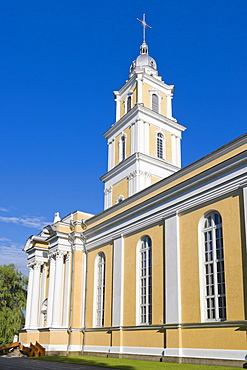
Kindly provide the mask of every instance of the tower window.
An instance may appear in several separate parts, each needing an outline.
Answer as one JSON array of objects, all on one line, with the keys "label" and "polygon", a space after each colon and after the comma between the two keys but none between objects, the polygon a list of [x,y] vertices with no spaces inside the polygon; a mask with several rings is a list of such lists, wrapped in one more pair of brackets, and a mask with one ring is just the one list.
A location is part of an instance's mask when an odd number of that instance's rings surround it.
[{"label": "tower window", "polygon": [[96,274],[96,305],[95,309],[96,319],[96,326],[101,327],[105,326],[104,325],[104,315],[105,295],[105,256],[102,252],[97,255]]},{"label": "tower window", "polygon": [[140,270],[139,268],[140,274],[140,324],[152,324],[152,243],[150,237],[146,237],[141,240],[140,257]]},{"label": "tower window", "polygon": [[126,158],[126,138],[127,138],[126,134],[122,134],[119,140],[119,144],[118,142],[119,148],[119,162],[120,162]]},{"label": "tower window", "polygon": [[152,110],[155,112],[159,113],[159,99],[157,94],[152,94]]},{"label": "tower window", "polygon": [[163,160],[163,144],[164,138],[163,134],[159,132],[157,135],[156,140],[157,152],[157,156],[158,158],[162,158]]},{"label": "tower window", "polygon": [[127,111],[128,113],[131,109],[131,96],[128,96],[127,101]]},{"label": "tower window", "polygon": [[124,160],[126,155],[126,137],[124,136],[121,137],[122,143],[122,160]]},{"label": "tower window", "polygon": [[226,320],[226,302],[225,285],[224,262],[223,240],[222,229],[222,220],[220,214],[217,212],[213,212],[204,217],[203,234],[204,260],[205,307],[205,316],[207,320]]}]

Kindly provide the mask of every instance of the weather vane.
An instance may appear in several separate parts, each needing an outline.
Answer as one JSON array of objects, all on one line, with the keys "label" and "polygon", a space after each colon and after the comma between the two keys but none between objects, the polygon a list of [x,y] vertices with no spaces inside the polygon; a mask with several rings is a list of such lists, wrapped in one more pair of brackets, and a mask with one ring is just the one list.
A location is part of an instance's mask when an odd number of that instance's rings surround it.
[{"label": "weather vane", "polygon": [[151,27],[146,23],[145,18],[145,14],[143,14],[143,19],[141,20],[137,18],[136,18],[143,26],[143,43],[147,42],[145,41],[146,37],[146,27],[151,28],[149,29],[153,28]]}]

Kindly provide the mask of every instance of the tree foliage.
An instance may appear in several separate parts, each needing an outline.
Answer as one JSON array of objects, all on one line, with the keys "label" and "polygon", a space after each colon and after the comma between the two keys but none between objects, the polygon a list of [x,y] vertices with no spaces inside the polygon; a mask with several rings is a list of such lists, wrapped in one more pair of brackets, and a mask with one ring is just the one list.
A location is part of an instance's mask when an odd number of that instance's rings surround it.
[{"label": "tree foliage", "polygon": [[11,343],[15,334],[18,334],[18,330],[22,328],[24,324],[24,315],[26,304],[27,289],[27,285],[28,279],[24,276],[22,272],[17,269],[13,263],[8,265],[0,265],[0,346],[7,343]]}]

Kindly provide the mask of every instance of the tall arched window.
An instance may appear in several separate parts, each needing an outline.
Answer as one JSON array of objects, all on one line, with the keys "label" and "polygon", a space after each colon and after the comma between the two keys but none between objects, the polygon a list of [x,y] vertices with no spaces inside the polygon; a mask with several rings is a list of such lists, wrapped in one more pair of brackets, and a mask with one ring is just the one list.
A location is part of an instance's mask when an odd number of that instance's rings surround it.
[{"label": "tall arched window", "polygon": [[131,109],[131,96],[128,96],[127,101],[127,111],[128,113]]},{"label": "tall arched window", "polygon": [[126,138],[124,135],[121,137],[122,143],[122,160],[124,160],[126,156]]},{"label": "tall arched window", "polygon": [[205,307],[205,316],[207,320],[226,320],[226,302],[225,285],[224,262],[224,254],[222,228],[222,218],[218,212],[211,212],[204,217],[203,233],[204,261]]},{"label": "tall arched window", "polygon": [[122,134],[119,140],[119,144],[118,142],[119,148],[119,162],[120,162],[126,158],[126,138],[127,138],[126,134]]},{"label": "tall arched window", "polygon": [[95,316],[96,318],[95,322],[96,326],[100,327],[104,326],[104,315],[105,293],[105,256],[103,252],[102,252],[97,255],[96,266],[96,298]]},{"label": "tall arched window", "polygon": [[141,240],[140,255],[140,280],[139,284],[140,290],[140,324],[152,324],[152,243],[150,237],[146,236]]},{"label": "tall arched window", "polygon": [[152,110],[155,112],[159,113],[159,99],[157,94],[152,94]]},{"label": "tall arched window", "polygon": [[156,138],[156,144],[157,148],[156,149],[157,153],[157,157],[159,158],[163,158],[164,155],[163,146],[164,137],[162,133],[158,132]]}]

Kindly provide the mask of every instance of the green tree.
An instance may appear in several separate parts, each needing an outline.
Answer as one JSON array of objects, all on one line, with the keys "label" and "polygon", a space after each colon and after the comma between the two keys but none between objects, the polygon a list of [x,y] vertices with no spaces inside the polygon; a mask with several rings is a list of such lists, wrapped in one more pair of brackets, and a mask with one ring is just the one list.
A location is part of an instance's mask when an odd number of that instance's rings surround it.
[{"label": "green tree", "polygon": [[24,324],[24,315],[26,304],[27,289],[27,285],[28,279],[24,276],[22,272],[17,269],[13,263],[8,265],[0,265],[0,346],[9,343],[11,343],[15,334],[18,334],[18,330],[22,328]]}]

